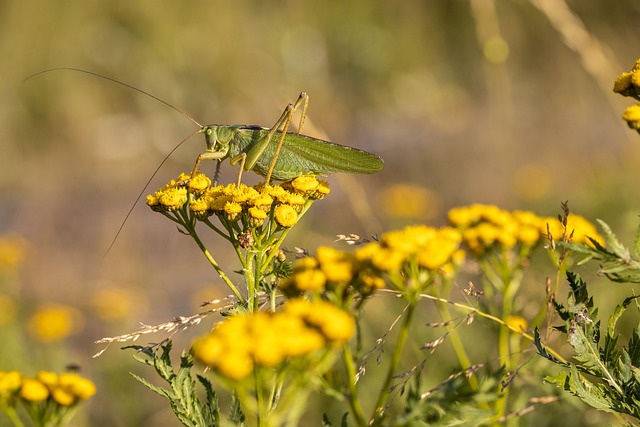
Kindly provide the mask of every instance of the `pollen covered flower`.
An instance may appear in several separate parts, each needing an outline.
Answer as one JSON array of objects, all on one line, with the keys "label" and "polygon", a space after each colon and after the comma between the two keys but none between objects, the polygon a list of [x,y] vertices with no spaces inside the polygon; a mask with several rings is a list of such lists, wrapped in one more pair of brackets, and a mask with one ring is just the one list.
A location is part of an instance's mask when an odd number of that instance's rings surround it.
[{"label": "pollen covered flower", "polygon": [[211,179],[206,176],[206,175],[202,173],[197,173],[192,179],[188,179],[187,187],[190,192],[196,195],[202,195],[210,187],[211,183]]},{"label": "pollen covered flower", "polygon": [[153,209],[159,211],[174,211],[180,209],[187,201],[187,189],[183,187],[170,187],[168,186],[158,191],[152,195],[147,196],[147,205]]},{"label": "pollen covered flower", "polygon": [[319,183],[315,176],[300,176],[291,181],[291,186],[296,192],[303,193],[311,193],[318,187]]},{"label": "pollen covered flower", "polygon": [[276,207],[274,213],[274,217],[277,223],[283,227],[291,227],[295,225],[298,219],[298,214],[296,210],[289,204],[281,204]]}]

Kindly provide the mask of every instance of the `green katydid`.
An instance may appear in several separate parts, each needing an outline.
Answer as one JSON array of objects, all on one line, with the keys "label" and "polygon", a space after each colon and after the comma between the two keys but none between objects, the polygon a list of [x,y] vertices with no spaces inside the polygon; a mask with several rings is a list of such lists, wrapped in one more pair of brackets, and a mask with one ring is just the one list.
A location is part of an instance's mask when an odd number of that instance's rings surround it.
[{"label": "green katydid", "polygon": [[271,129],[258,126],[236,125],[210,125],[202,127],[200,132],[204,134],[208,150],[198,156],[192,175],[196,173],[201,160],[207,159],[222,160],[230,158],[231,165],[240,162],[240,174],[245,170],[251,170],[265,177],[267,185],[271,178],[279,180],[290,180],[305,174],[319,175],[337,172],[356,173],[373,173],[381,171],[384,165],[383,161],[377,156],[368,152],[326,141],[298,133],[288,133],[289,125],[296,110],[302,105],[302,111],[298,129],[300,133],[304,123],[309,99],[307,93],[301,93],[295,104],[288,104],[281,116]]}]

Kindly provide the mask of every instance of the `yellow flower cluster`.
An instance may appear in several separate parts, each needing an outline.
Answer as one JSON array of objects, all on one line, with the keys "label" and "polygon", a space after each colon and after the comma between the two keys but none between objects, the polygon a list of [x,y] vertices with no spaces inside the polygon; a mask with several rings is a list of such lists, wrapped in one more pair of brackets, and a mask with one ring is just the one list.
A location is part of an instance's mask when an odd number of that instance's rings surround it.
[{"label": "yellow flower cluster", "polygon": [[[632,97],[640,101],[640,59],[638,59],[631,71],[622,73],[615,81],[613,91],[622,95]],[[622,118],[626,121],[629,127],[640,132],[640,103],[627,108],[623,114]]]},{"label": "yellow flower cluster", "polygon": [[164,213],[177,211],[187,207],[197,218],[202,220],[215,215],[226,221],[234,221],[241,220],[253,226],[258,226],[271,216],[281,227],[291,227],[297,222],[299,213],[308,201],[322,198],[330,192],[327,182],[317,180],[315,176],[302,176],[282,185],[258,185],[252,188],[241,183],[239,187],[234,184],[211,186],[211,180],[203,174],[197,174],[192,180],[187,174],[181,174],[177,179],[171,181],[163,188],[151,195],[147,195],[147,204],[154,210]]},{"label": "yellow flower cluster", "polygon": [[58,374],[47,371],[40,371],[33,377],[24,376],[17,371],[0,372],[0,400],[5,403],[12,401],[15,396],[25,402],[38,403],[53,402],[61,407],[68,407],[94,396],[96,388],[93,382],[75,373],[66,373]]},{"label": "yellow flower cluster", "polygon": [[344,292],[346,286],[350,286],[362,295],[368,295],[385,286],[383,274],[401,270],[404,266],[415,265],[430,272],[449,268],[452,263],[458,263],[465,254],[458,248],[462,237],[457,230],[447,227],[439,229],[425,226],[411,226],[401,230],[385,233],[378,242],[366,244],[352,254],[327,247],[318,247],[316,256],[301,259],[294,265],[292,275],[280,284],[280,289],[290,295],[302,292],[311,293],[319,293],[326,290]]},{"label": "yellow flower cluster", "polygon": [[519,211],[509,212],[492,205],[475,204],[451,209],[448,214],[448,218],[451,225],[457,227],[462,233],[463,239],[470,251],[476,255],[480,255],[493,248],[501,250],[510,250],[519,244],[526,247],[532,247],[537,244],[541,236],[541,228],[545,227],[543,219],[531,212],[525,211]]},{"label": "yellow flower cluster", "polygon": [[[563,234],[562,225],[558,219],[553,217],[540,217],[529,211],[516,211],[510,212],[493,205],[475,204],[451,209],[448,214],[449,223],[461,230],[463,239],[470,251],[476,255],[481,255],[492,249],[507,251],[519,246],[525,248],[532,248],[547,235],[547,224],[553,237],[558,240]],[[591,223],[581,216],[570,214],[568,218],[567,229],[569,234],[573,231],[572,242],[577,243],[589,243],[588,236],[600,242],[604,241]]]},{"label": "yellow flower cluster", "polygon": [[295,358],[303,357],[319,350],[341,345],[352,337],[355,331],[354,319],[348,313],[325,301],[312,302],[300,299],[292,299],[285,304],[282,311],[275,313],[260,312],[246,315],[237,315],[220,323],[208,334],[196,340],[190,350],[197,360],[213,368],[219,374],[229,379],[238,381],[247,377],[255,367],[273,368]]}]

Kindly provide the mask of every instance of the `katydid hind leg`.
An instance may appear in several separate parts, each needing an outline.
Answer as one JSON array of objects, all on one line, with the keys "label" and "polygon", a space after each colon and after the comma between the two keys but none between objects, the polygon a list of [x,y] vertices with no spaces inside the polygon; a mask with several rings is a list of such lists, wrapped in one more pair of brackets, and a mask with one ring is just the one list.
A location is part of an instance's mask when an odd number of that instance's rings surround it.
[{"label": "katydid hind leg", "polygon": [[269,142],[273,135],[274,129],[278,129],[282,126],[280,138],[267,174],[265,179],[265,183],[268,184],[274,169],[283,144],[293,116],[302,103],[302,110],[298,130],[299,134],[302,130],[306,116],[306,112],[308,107],[309,97],[304,91],[299,96],[294,105],[288,104],[279,121],[275,124],[270,133]]},{"label": "katydid hind leg", "polygon": [[[246,170],[252,170],[264,152],[276,133],[281,127],[287,130],[293,113],[293,104],[288,104],[280,117],[269,131],[267,135],[256,143],[246,154],[246,160],[244,168]],[[277,158],[278,150],[275,155],[265,181],[268,184],[273,167]],[[280,144],[281,146],[286,130],[282,132]]]}]

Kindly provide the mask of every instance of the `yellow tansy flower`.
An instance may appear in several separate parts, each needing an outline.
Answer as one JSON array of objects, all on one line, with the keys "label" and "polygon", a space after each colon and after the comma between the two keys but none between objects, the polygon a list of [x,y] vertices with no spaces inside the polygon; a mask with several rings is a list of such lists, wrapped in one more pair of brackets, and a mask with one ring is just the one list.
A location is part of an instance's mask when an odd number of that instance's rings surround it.
[{"label": "yellow tansy flower", "polygon": [[188,198],[188,193],[186,188],[182,187],[174,187],[161,190],[160,194],[157,194],[159,204],[165,208],[170,211],[178,210],[187,202]]},{"label": "yellow tansy flower", "polygon": [[309,193],[314,191],[318,187],[319,183],[315,176],[304,176],[304,175],[296,178],[291,182],[291,186],[297,191],[301,193]]},{"label": "yellow tansy flower", "polygon": [[274,215],[276,222],[280,225],[284,227],[291,227],[297,223],[298,218],[298,214],[296,210],[292,206],[288,204],[281,204],[276,207],[274,211]]},{"label": "yellow tansy flower", "polygon": [[254,365],[251,355],[247,352],[243,351],[237,351],[230,347],[224,358],[221,358],[215,366],[216,370],[222,375],[232,380],[240,381],[249,375],[253,371]]},{"label": "yellow tansy flower", "polygon": [[242,212],[242,207],[239,203],[233,202],[227,202],[224,206],[224,211],[227,216],[232,219]]},{"label": "yellow tansy flower", "polygon": [[312,292],[323,291],[327,280],[327,276],[320,270],[314,269],[310,269],[295,273],[292,278],[295,284],[296,288],[301,291]]},{"label": "yellow tansy flower", "polygon": [[23,399],[30,402],[39,402],[44,400],[49,397],[49,391],[47,387],[42,383],[39,380],[28,378],[23,379],[21,387],[19,392],[19,396]]},{"label": "yellow tansy flower", "polygon": [[58,341],[63,339],[77,332],[82,328],[83,320],[79,312],[73,308],[61,305],[49,305],[39,309],[28,321],[28,326],[31,332],[38,340],[47,342]]},{"label": "yellow tansy flower", "polygon": [[19,389],[22,381],[21,374],[17,371],[10,371],[6,372],[4,371],[0,371],[0,397],[8,395],[14,392]]},{"label": "yellow tansy flower", "polygon": [[622,118],[626,121],[628,126],[633,129],[640,130],[640,104],[636,104],[629,107],[623,112]]}]

